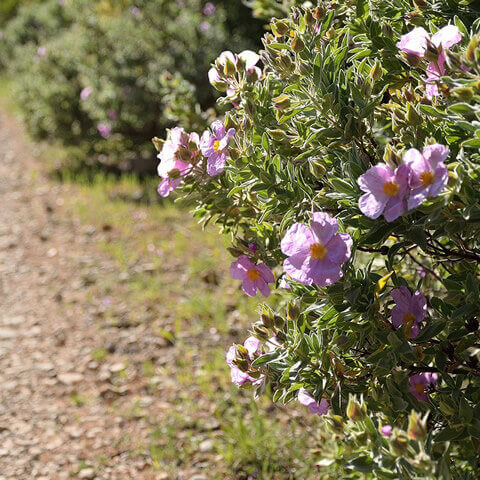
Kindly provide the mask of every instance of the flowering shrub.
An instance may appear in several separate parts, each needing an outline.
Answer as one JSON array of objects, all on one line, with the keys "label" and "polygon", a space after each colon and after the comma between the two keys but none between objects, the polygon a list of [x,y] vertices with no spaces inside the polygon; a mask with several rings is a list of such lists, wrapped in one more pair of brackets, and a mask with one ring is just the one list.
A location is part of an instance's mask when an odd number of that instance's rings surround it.
[{"label": "flowering shrub", "polygon": [[[59,140],[68,146],[73,146],[81,162],[100,163],[116,169],[133,169],[138,172],[154,171],[155,163],[150,137],[178,123],[191,128],[203,128],[215,115],[215,93],[206,80],[210,64],[229,40],[239,47],[251,44],[246,34],[259,31],[259,25],[251,20],[249,26],[228,27],[231,21],[230,15],[251,13],[249,9],[237,5],[230,8],[227,2],[209,2],[202,0],[106,0],[99,2],[92,0],[48,0],[40,9],[35,5],[22,9],[6,28],[3,42],[24,46],[15,48],[9,67],[16,79],[16,92],[28,128],[35,137]],[[43,17],[50,19],[48,35],[40,35],[26,42],[19,38],[17,25],[30,36],[29,24],[47,24]],[[57,25],[59,17],[73,19],[68,26]]]},{"label": "flowering shrub", "polygon": [[[208,77],[224,95],[219,103],[230,107],[224,122],[202,136],[208,149],[195,141],[172,144],[174,131],[164,145],[156,139],[163,179],[194,207],[194,215],[204,223],[213,222],[232,237],[232,276],[241,281],[246,294],[256,294],[253,278],[261,278],[272,287],[268,305],[262,305],[247,344],[230,347],[227,358],[235,384],[252,387],[257,395],[270,391],[274,400],[324,417],[319,466],[335,478],[478,478],[480,443],[479,319],[480,200],[480,12],[472,2],[413,0],[345,0],[341,2],[320,2],[314,7],[293,8],[287,18],[272,21],[261,55],[262,72],[252,71],[251,53],[222,53]],[[212,156],[220,167],[211,169]]]}]

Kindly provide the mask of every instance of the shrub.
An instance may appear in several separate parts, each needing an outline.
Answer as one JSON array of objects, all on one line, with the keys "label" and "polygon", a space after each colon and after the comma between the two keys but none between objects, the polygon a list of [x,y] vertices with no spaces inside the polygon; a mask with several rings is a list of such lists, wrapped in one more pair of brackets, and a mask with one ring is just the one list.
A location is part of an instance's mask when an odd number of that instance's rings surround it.
[{"label": "shrub", "polygon": [[18,80],[18,95],[29,131],[37,138],[46,138],[59,140],[68,146],[75,146],[81,162],[100,162],[118,169],[134,169],[140,172],[150,171],[154,166],[152,146],[150,140],[153,135],[180,122],[193,128],[202,128],[215,112],[208,110],[215,104],[215,96],[205,79],[210,63],[228,39],[239,45],[249,42],[241,37],[245,30],[239,28],[229,33],[226,28],[227,10],[220,5],[206,4],[199,0],[186,0],[182,3],[167,0],[110,2],[106,1],[81,0],[65,4],[66,15],[75,19],[74,24],[41,45],[41,51],[33,47],[23,48],[17,52],[14,71]]},{"label": "shrub", "polygon": [[274,290],[273,301],[262,306],[245,343],[230,347],[227,357],[235,384],[254,388],[256,396],[271,390],[275,402],[304,404],[311,413],[324,416],[319,468],[335,478],[478,478],[480,443],[479,319],[480,233],[480,93],[480,10],[470,1],[351,0],[340,2],[320,2],[315,9],[293,8],[288,18],[273,21],[261,55],[263,73],[255,69],[255,55],[222,53],[208,75],[214,87],[226,93],[221,105],[233,105],[223,123],[216,123],[200,137],[175,128],[164,143],[155,142],[160,151],[160,193],[165,196],[178,187],[179,195],[194,206],[194,215],[205,224],[212,221],[232,237],[232,274],[249,296]]}]

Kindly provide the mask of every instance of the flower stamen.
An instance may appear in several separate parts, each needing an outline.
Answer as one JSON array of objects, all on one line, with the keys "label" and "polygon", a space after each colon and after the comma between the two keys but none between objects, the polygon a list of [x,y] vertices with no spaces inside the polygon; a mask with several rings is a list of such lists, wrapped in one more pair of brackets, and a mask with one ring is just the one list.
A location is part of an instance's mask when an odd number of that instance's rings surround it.
[{"label": "flower stamen", "polygon": [[392,197],[396,196],[398,193],[399,189],[399,185],[393,181],[389,181],[384,184],[383,188],[383,192],[388,195]]},{"label": "flower stamen", "polygon": [[312,258],[317,259],[323,259],[327,253],[327,249],[320,243],[314,243],[310,248],[310,253]]}]

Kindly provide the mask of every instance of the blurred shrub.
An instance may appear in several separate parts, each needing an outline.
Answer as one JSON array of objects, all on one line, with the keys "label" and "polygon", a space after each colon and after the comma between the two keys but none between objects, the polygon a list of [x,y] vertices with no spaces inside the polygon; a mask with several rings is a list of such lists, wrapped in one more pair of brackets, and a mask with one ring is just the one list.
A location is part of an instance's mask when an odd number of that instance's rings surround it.
[{"label": "blurred shrub", "polygon": [[[114,1],[74,0],[59,7],[58,0],[53,0],[42,6],[53,17],[61,10],[62,22],[51,19],[51,24],[36,17],[34,8],[21,8],[18,15],[8,26],[8,32],[18,32],[20,25],[30,25],[38,22],[57,32],[48,41],[42,36],[29,35],[29,41],[15,37],[23,47],[16,49],[11,67],[18,81],[17,96],[29,131],[38,139],[57,139],[66,145],[74,146],[81,161],[98,162],[122,169],[132,169],[142,172],[154,169],[154,152],[150,138],[179,122],[195,129],[203,128],[214,112],[215,95],[207,81],[207,73],[211,63],[226,44],[242,49],[252,45],[248,37],[259,38],[261,23],[246,20],[251,11],[235,1],[231,9],[226,2],[211,3],[198,0],[130,0]],[[70,28],[64,27],[73,18]]]}]

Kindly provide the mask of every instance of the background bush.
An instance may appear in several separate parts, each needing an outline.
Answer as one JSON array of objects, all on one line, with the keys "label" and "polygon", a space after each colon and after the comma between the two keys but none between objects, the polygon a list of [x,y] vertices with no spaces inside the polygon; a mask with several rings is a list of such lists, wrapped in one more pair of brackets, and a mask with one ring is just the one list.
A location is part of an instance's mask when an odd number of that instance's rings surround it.
[{"label": "background bush", "polygon": [[[215,5],[198,0],[172,1],[168,0],[108,1],[79,0],[62,3],[51,1],[20,8],[17,15],[6,27],[4,37],[9,67],[16,79],[18,99],[29,131],[38,139],[54,139],[73,147],[71,160],[76,159],[78,165],[102,163],[116,169],[131,169],[141,172],[153,171],[155,164],[150,138],[179,122],[194,128],[200,128],[212,116],[215,97],[206,79],[210,63],[225,46],[241,49],[253,46],[252,38],[258,38],[262,28],[261,23],[252,21],[250,10],[238,3],[219,2]],[[88,98],[81,99],[81,91],[89,91]]]}]

